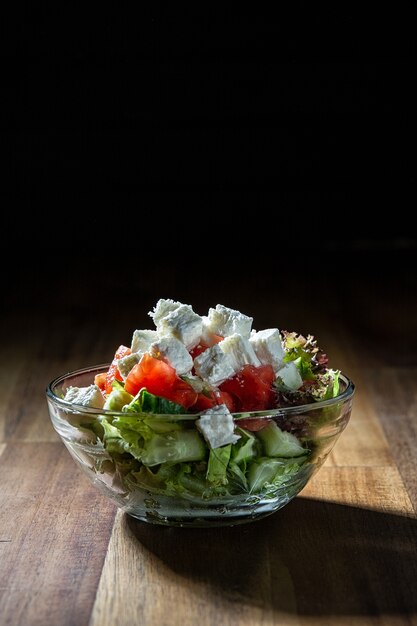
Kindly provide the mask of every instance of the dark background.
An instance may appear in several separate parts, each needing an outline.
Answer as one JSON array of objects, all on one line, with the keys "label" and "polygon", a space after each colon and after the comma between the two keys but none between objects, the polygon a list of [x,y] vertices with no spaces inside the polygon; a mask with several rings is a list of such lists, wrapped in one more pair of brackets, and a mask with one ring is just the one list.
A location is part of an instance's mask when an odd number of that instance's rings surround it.
[{"label": "dark background", "polygon": [[341,3],[329,10],[299,1],[286,8],[263,5],[183,7],[153,3],[133,10],[123,7],[87,9],[44,4],[28,7],[9,21],[3,55],[6,114],[2,122],[7,161],[2,231],[3,281],[7,311],[29,305],[48,309],[57,292],[83,301],[84,312],[93,315],[99,302],[117,302],[119,306],[149,308],[156,296],[183,297],[207,307],[220,301],[252,312],[259,296],[304,299],[307,312],[312,299],[333,299],[349,281],[362,284],[363,304],[372,300],[372,289],[383,297],[387,284],[397,285],[412,300],[417,239],[408,217],[415,206],[412,120],[411,19],[404,11]]}]

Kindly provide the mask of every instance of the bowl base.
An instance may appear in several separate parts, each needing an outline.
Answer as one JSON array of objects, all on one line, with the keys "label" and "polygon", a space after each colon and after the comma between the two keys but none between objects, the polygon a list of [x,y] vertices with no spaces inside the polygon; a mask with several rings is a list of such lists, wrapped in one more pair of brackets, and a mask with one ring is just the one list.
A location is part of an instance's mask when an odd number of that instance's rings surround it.
[{"label": "bowl base", "polygon": [[262,506],[248,507],[249,510],[243,510],[231,511],[227,507],[219,508],[217,511],[204,509],[199,510],[193,510],[191,514],[187,515],[181,514],[174,514],[164,515],[155,510],[143,512],[125,509],[125,513],[131,517],[149,524],[174,527],[194,527],[198,528],[211,527],[231,527],[249,523],[263,518],[276,512],[288,503],[288,501],[282,501],[278,504],[269,502]]}]

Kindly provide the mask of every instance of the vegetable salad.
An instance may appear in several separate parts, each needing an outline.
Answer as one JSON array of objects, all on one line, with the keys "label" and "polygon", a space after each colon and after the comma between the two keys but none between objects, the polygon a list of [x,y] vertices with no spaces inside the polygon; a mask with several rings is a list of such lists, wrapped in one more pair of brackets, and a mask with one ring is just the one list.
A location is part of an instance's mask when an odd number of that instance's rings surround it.
[{"label": "vegetable salad", "polygon": [[[303,405],[333,398],[339,394],[339,371],[329,368],[327,356],[318,346],[315,338],[273,328],[257,331],[252,328],[253,319],[243,313],[219,304],[204,317],[195,313],[192,306],[162,298],[150,313],[155,328],[134,331],[131,344],[119,346],[108,370],[97,375],[89,387],[68,387],[63,399],[79,408],[80,419],[76,426],[93,434],[106,451],[111,463],[110,471],[126,490],[145,489],[151,493],[195,499],[206,499],[245,494],[273,495],[277,488],[289,484],[306,470],[313,449],[308,437],[300,437],[280,426],[268,413],[284,407]],[[84,414],[81,407],[94,407],[101,412]],[[97,471],[109,471],[108,463]]]}]

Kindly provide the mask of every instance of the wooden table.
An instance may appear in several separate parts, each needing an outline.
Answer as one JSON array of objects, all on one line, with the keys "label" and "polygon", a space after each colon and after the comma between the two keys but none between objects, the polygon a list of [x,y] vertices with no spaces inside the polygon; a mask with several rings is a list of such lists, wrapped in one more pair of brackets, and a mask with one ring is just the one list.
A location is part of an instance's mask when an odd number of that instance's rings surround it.
[{"label": "wooden table", "polygon": [[[240,281],[224,279],[191,280],[184,267],[161,263],[151,270],[138,268],[134,276],[118,275],[117,289],[110,290],[99,253],[88,262],[72,260],[72,267],[47,275],[44,266],[36,265],[27,274],[10,277],[2,310],[0,433],[0,620],[1,626],[126,626],[293,625],[302,626],[378,625],[391,626],[417,624],[417,349],[417,283],[410,269],[388,276],[369,263],[366,270],[322,277],[319,288],[299,273],[298,280],[280,286],[273,271],[259,279],[258,271],[247,272]],[[193,303],[199,313],[220,301],[254,315],[257,329],[274,325],[316,334],[335,364],[355,381],[357,388],[351,421],[328,460],[302,494],[280,512],[252,524],[231,528],[195,529],[163,528],[142,523],[122,514],[89,484],[56,436],[49,421],[44,394],[45,385],[58,374],[90,364],[109,361],[115,346],[129,341],[132,329],[149,325],[146,313],[160,295]]]}]

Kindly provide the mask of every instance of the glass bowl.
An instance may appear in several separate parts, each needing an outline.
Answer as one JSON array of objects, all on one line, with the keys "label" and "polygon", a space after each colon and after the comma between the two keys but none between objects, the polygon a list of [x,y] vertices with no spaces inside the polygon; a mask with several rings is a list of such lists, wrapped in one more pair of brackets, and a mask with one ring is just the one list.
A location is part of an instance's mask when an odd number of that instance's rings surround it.
[{"label": "glass bowl", "polygon": [[[110,364],[106,364],[78,370],[58,377],[48,385],[46,392],[50,418],[55,429],[75,461],[97,487],[124,511],[135,518],[151,523],[172,526],[227,526],[254,521],[279,510],[297,495],[321,466],[349,421],[355,385],[345,375],[340,375],[340,394],[335,398],[309,404],[258,412],[233,414],[237,434],[250,433],[239,447],[257,448],[257,455],[251,459],[251,454],[241,450],[233,453],[233,475],[219,484],[207,479],[207,463],[210,452],[196,428],[197,414],[171,415],[129,414],[136,419],[149,423],[148,418],[152,418],[152,426],[166,442],[175,441],[175,433],[187,431],[187,437],[195,438],[199,436],[206,449],[206,456],[190,470],[191,463],[173,461],[162,465],[145,466],[128,452],[123,454],[103,445],[103,417],[109,422],[127,413],[123,413],[75,405],[64,400],[65,391],[69,386],[84,387],[92,384],[95,375],[107,371]],[[261,432],[272,421],[280,430],[295,436],[302,448],[295,451],[296,456],[278,457],[264,451]]]}]

